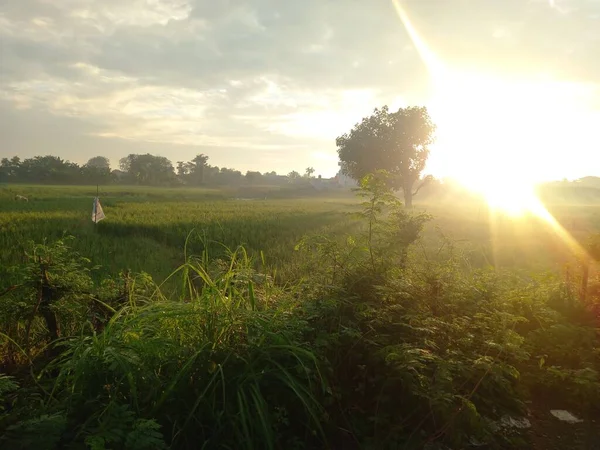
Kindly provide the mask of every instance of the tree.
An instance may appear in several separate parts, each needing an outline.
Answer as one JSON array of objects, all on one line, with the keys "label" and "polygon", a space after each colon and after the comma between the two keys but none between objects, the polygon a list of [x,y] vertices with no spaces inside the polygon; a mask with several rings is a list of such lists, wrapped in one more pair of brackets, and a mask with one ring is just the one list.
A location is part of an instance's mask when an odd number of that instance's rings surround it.
[{"label": "tree", "polygon": [[247,183],[252,184],[258,184],[263,180],[263,176],[260,172],[256,171],[247,171],[246,175],[245,176]]},{"label": "tree", "polygon": [[315,169],[311,167],[307,167],[305,171],[305,177],[307,178],[311,178],[315,171]]},{"label": "tree", "polygon": [[81,169],[82,181],[86,183],[97,184],[105,184],[111,181],[111,176],[110,163],[107,157],[97,156],[96,157],[90,158],[86,164]]},{"label": "tree", "polygon": [[87,163],[85,165],[86,167],[109,170],[110,172],[110,163],[109,159],[103,156],[97,156],[89,159]]},{"label": "tree", "polygon": [[215,175],[215,180],[217,184],[222,185],[239,185],[241,181],[243,176],[241,172],[230,168],[222,167],[219,173]]},{"label": "tree", "polygon": [[396,113],[390,113],[388,106],[378,109],[376,108],[371,116],[365,118],[349,132],[337,138],[336,143],[343,173],[357,180],[378,170],[385,170],[392,174],[390,181],[393,188],[403,190],[405,205],[408,209],[412,207],[412,198],[429,178],[425,178],[414,193],[413,188],[425,166],[429,153],[429,145],[433,144],[435,128],[425,107],[414,107],[400,108]]},{"label": "tree", "polygon": [[188,163],[184,163],[183,161],[178,161],[177,164],[177,175],[182,178],[189,174],[189,168]]},{"label": "tree", "polygon": [[66,161],[58,157],[49,155],[45,156],[37,156],[21,161],[19,168],[19,181],[46,184],[44,183],[57,184],[69,184],[81,181],[81,168],[77,164]]},{"label": "tree", "polygon": [[19,181],[19,172],[21,161],[19,157],[15,156],[9,160],[8,158],[3,158],[0,163],[0,181],[8,181],[6,182],[15,181]]},{"label": "tree", "polygon": [[161,185],[173,183],[175,176],[172,164],[167,158],[148,154],[138,155],[140,154],[131,154],[120,160],[120,166],[122,171],[127,172],[132,181],[137,184],[146,185]]},{"label": "tree", "polygon": [[288,174],[287,176],[290,182],[295,182],[301,178],[301,176],[297,171],[293,171],[289,173]]},{"label": "tree", "polygon": [[209,157],[203,154],[198,154],[195,158],[190,161],[189,166],[189,172],[194,184],[203,184],[205,180],[205,170]]}]

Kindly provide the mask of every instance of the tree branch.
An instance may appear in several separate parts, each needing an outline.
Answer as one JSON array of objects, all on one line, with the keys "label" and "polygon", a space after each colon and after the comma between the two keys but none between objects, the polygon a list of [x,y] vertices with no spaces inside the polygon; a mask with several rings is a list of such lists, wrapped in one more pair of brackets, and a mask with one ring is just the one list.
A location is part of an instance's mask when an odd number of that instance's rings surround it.
[{"label": "tree branch", "polygon": [[429,183],[432,179],[432,177],[430,176],[426,176],[418,187],[416,191],[413,193],[412,194],[413,197],[417,195],[420,189],[422,188]]},{"label": "tree branch", "polygon": [[5,295],[22,286],[20,285],[14,285],[1,292],[0,293],[0,297]]}]

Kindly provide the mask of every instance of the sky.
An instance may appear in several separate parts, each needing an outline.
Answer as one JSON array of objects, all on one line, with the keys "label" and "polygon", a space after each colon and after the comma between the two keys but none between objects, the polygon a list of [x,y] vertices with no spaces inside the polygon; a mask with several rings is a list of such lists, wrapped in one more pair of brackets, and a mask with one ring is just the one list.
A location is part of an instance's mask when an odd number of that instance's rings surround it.
[{"label": "sky", "polygon": [[563,178],[600,175],[600,139],[592,129],[600,120],[600,0],[403,0],[396,4],[391,0],[4,0],[0,4],[0,156],[53,154],[81,164],[96,155],[108,156],[114,165],[129,153],[150,153],[165,156],[173,161],[188,160],[200,152],[209,156],[211,165],[284,173],[312,166],[323,176],[333,176],[338,169],[335,139],[379,106],[427,105],[439,131],[426,172],[440,176],[487,177],[490,172],[502,171],[504,177]]}]

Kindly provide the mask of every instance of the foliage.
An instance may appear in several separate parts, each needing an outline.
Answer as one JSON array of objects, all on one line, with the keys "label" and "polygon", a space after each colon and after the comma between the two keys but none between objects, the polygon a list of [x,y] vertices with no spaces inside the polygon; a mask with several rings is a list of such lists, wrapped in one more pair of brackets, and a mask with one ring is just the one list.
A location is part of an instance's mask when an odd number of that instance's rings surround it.
[{"label": "foliage", "polygon": [[110,162],[108,158],[103,156],[97,156],[89,159],[85,166],[100,169],[109,170],[110,172]]},{"label": "foliage", "polygon": [[435,128],[425,107],[415,107],[401,108],[396,112],[389,113],[389,107],[385,106],[380,109],[375,109],[373,114],[360,122],[349,132],[337,138],[336,143],[343,170],[346,174],[358,180],[371,173],[381,170],[388,170],[394,177],[389,179],[393,188],[403,188],[406,207],[412,207],[413,188],[425,166],[429,153],[429,145],[433,144]]},{"label": "foliage", "polygon": [[54,184],[71,184],[82,180],[82,175],[80,167],[77,164],[66,161],[58,157],[48,155],[46,156],[36,156],[32,158],[21,160],[17,156],[10,159],[4,157],[0,163],[0,181],[9,182],[30,182]]},{"label": "foliage", "polygon": [[172,164],[167,158],[160,156],[156,156],[149,154],[140,155],[138,154],[131,154],[120,160],[120,167],[122,171],[126,173],[131,181],[136,184],[147,185],[168,185],[172,183],[175,177]]},{"label": "foliage", "polygon": [[297,182],[301,177],[301,176],[297,171],[293,171],[289,173],[288,172],[287,178],[288,176],[289,181],[293,183],[293,182]]},{"label": "foliage", "polygon": [[88,160],[86,164],[81,167],[81,172],[83,179],[92,184],[102,185],[107,184],[112,181],[112,177],[110,167],[110,161],[105,156],[97,156]]},{"label": "foliage", "polygon": [[245,177],[248,183],[253,184],[259,184],[262,180],[263,177],[261,173],[256,171],[247,171]]},{"label": "foliage", "polygon": [[240,171],[231,168],[212,166],[208,164],[209,156],[199,153],[190,162],[177,161],[176,172],[171,161],[165,157],[148,154],[130,154],[119,161],[119,170],[111,171],[109,159],[101,155],[92,158],[82,166],[55,156],[37,156],[23,160],[17,157],[0,159],[0,183],[14,183],[103,185],[114,184],[128,184],[150,186],[176,186],[180,185],[195,186],[211,185],[216,186],[240,186],[246,184],[254,185],[266,182],[273,186],[283,186],[293,179],[271,172],[262,174],[257,171],[248,171],[245,176]]},{"label": "foliage", "polygon": [[[177,174],[181,181],[187,184],[194,185],[201,185],[205,183],[207,174],[212,174],[211,167],[207,165],[209,157],[203,154],[199,154],[189,162],[185,163],[181,161],[177,162]],[[219,171],[217,167],[216,169],[217,173]]]},{"label": "foliage", "polygon": [[[347,432],[341,442],[357,440],[373,448],[420,448],[438,441],[461,449],[475,441],[502,448],[513,448],[518,445],[518,436],[498,432],[498,420],[506,414],[524,414],[527,392],[550,388],[572,404],[598,404],[598,353],[594,329],[582,323],[568,324],[570,319],[551,306],[560,287],[557,280],[491,270],[473,270],[451,241],[445,240],[436,252],[422,254],[410,251],[417,241],[425,217],[403,215],[399,222],[391,213],[398,201],[390,194],[384,171],[363,178],[359,194],[366,198],[360,217],[367,223],[361,235],[338,239],[308,238],[297,248],[312,253],[314,260],[310,277],[314,300],[306,305],[307,337],[324,355],[333,398],[328,412],[334,422],[343,422]],[[548,370],[539,365],[538,355],[545,351],[555,366]],[[552,329],[556,326],[569,332],[561,337]]]},{"label": "foliage", "polygon": [[66,432],[66,419],[60,414],[42,414],[42,415],[21,421],[7,427],[4,435],[0,436],[0,443],[3,447],[18,450],[28,450],[32,449],[51,450],[59,448],[62,433]]},{"label": "foliage", "polygon": [[[63,237],[25,245],[24,258],[11,260],[10,283],[0,286],[1,355],[0,394],[0,448],[31,448],[156,449],[165,448],[380,448],[465,448],[474,443],[485,443],[490,448],[532,448],[496,425],[505,414],[526,414],[527,402],[540,396],[592,412],[600,400],[600,352],[596,332],[597,322],[590,305],[579,302],[579,279],[561,280],[558,276],[475,264],[472,251],[444,235],[435,241],[426,227],[431,216],[405,210],[390,189],[387,171],[378,171],[363,178],[358,191],[362,204],[345,204],[332,214],[332,203],[293,201],[261,202],[172,201],[173,192],[165,190],[130,191],[157,204],[107,200],[112,218],[95,228],[97,242]],[[133,236],[143,236],[184,248],[184,254],[159,264],[176,268],[157,285],[147,272],[127,270],[118,258],[107,256],[114,274],[110,278],[74,249],[96,250],[95,256],[109,255],[111,240],[128,246]],[[7,223],[30,236],[19,211],[8,211]],[[56,323],[56,336],[38,305],[41,292]],[[275,240],[267,255],[277,255],[272,267],[260,248]],[[50,205],[47,215],[61,202],[38,195]],[[289,255],[293,243],[304,232],[309,232]],[[249,248],[217,244],[251,242]],[[157,258],[145,252],[146,266]],[[42,223],[36,232],[47,232]]]},{"label": "foliage", "polygon": [[[86,294],[92,286],[90,275],[89,260],[73,253],[67,245],[68,238],[48,244],[38,244],[30,243],[25,253],[25,261],[18,269],[16,275],[21,283],[12,288],[5,296],[0,317],[3,327],[12,338],[0,348],[6,362],[12,364],[24,356],[31,357],[32,351],[39,351],[64,334],[69,335],[78,329],[82,314],[88,303]],[[25,354],[14,353],[18,349]]]},{"label": "foliage", "polygon": [[[422,431],[431,440],[443,439],[457,445],[463,445],[472,437],[489,440],[493,434],[491,424],[501,411],[518,411],[522,406],[516,395],[516,383],[520,375],[514,365],[528,357],[521,347],[522,339],[513,329],[522,318],[506,309],[502,292],[492,292],[494,277],[486,273],[463,273],[454,257],[439,262],[428,261],[422,266],[415,261],[408,265],[410,249],[415,243],[428,215],[410,215],[400,208],[398,200],[390,193],[385,171],[363,178],[359,194],[366,198],[360,216],[366,223],[362,233],[338,246],[330,241],[308,239],[298,248],[312,252],[320,270],[337,271],[322,288],[336,299],[324,304],[320,293],[313,304],[307,304],[305,314],[309,317],[308,340],[315,343],[326,358],[335,403],[328,412],[338,420],[345,420],[355,438],[375,448],[423,447]],[[352,412],[351,417],[339,417],[339,409]]]},{"label": "foliage", "polygon": [[175,275],[181,274],[181,302],[166,301],[157,289],[144,303],[131,302],[117,311],[100,333],[75,332],[61,344],[62,353],[51,361],[36,378],[41,385],[47,385],[47,401],[37,417],[9,424],[3,439],[12,445],[24,442],[31,445],[24,434],[36,423],[61,418],[69,426],[56,426],[55,435],[44,448],[56,448],[58,440],[75,443],[83,440],[92,448],[121,448],[130,449],[161,448],[164,442],[161,430],[169,430],[168,442],[184,449],[202,441],[205,448],[220,448],[226,445],[249,448],[275,448],[276,443],[307,433],[303,439],[320,441],[321,409],[315,397],[322,385],[316,358],[298,339],[300,332],[297,323],[287,321],[295,306],[288,296],[267,277],[254,277],[251,261],[242,250],[231,252],[228,260],[216,265],[204,266],[201,259],[191,256]]}]

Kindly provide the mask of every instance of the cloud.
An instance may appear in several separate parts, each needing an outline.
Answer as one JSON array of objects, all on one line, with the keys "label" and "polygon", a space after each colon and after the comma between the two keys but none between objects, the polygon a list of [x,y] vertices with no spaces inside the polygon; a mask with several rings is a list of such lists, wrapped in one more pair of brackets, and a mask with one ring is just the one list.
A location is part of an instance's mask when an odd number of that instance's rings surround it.
[{"label": "cloud", "polygon": [[[28,155],[53,152],[72,159],[89,157],[104,142],[107,149],[118,147],[165,149],[173,160],[189,158],[202,149],[212,148],[211,157],[233,167],[239,162],[264,164],[263,169],[289,170],[311,164],[316,154],[335,156],[335,138],[376,107],[385,103],[422,104],[428,99],[428,76],[389,1],[363,2],[356,0],[284,2],[277,0],[128,0],[6,0],[0,4],[0,39],[2,43],[0,87],[1,114],[19,118],[7,130],[12,144]],[[553,9],[547,1],[404,0],[405,7],[432,48],[448,63],[523,75],[548,72],[575,82],[596,81],[600,75],[600,60],[594,57],[600,33],[597,23],[600,5],[590,0],[555,0]],[[33,128],[29,123],[59,123],[60,139],[41,141],[15,127]]]}]

